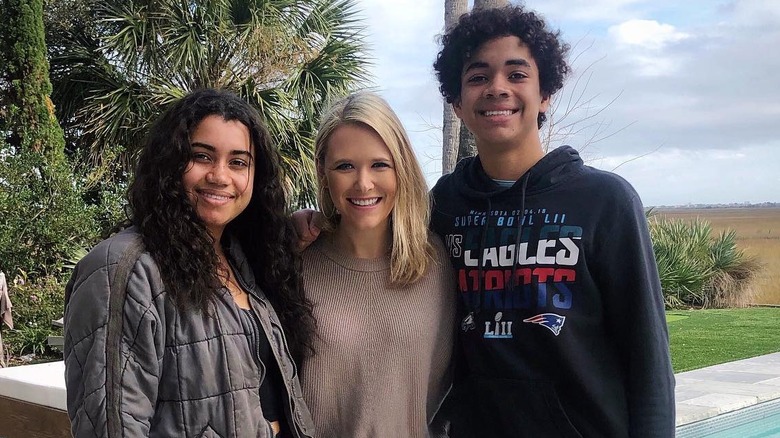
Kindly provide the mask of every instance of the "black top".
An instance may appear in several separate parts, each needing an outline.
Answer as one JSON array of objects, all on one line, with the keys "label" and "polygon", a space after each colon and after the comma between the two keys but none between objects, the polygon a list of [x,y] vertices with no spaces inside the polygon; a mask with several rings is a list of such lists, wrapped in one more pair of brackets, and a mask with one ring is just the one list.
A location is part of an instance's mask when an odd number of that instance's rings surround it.
[{"label": "black top", "polygon": [[284,414],[283,403],[283,387],[281,379],[281,374],[262,326],[253,310],[241,308],[241,321],[256,362],[265,366],[265,375],[260,387],[260,396],[262,409],[265,417],[268,421],[279,421],[282,425],[286,424],[282,419]]},{"label": "black top", "polygon": [[458,363],[463,378],[455,382],[452,394],[461,394],[462,411],[455,415],[450,437],[472,436],[457,432],[457,422],[481,427],[474,436],[668,437],[674,435],[674,379],[670,361],[663,298],[643,207],[635,190],[620,176],[584,165],[575,149],[563,146],[547,154],[510,188],[500,187],[485,172],[478,157],[461,160],[454,172],[441,178],[432,191],[434,202],[430,227],[447,243],[461,296],[459,334],[462,358]]}]

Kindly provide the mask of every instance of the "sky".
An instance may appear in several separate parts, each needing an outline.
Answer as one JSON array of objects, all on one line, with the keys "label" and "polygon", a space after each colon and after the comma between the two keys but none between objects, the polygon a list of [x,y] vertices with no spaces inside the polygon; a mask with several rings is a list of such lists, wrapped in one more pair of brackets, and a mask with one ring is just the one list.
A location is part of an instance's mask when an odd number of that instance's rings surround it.
[{"label": "sky", "polygon": [[[556,94],[552,116],[556,128],[550,142],[552,148],[566,143],[578,149],[588,165],[618,173],[635,187],[646,206],[672,205],[780,202],[780,132],[780,0],[541,0],[524,2],[526,7],[540,13],[571,47],[569,60],[574,70],[563,89]],[[442,103],[432,65],[439,48],[438,37],[443,31],[443,0],[357,0],[372,60],[372,88],[389,102],[405,125],[430,186],[441,176],[441,149]]]}]

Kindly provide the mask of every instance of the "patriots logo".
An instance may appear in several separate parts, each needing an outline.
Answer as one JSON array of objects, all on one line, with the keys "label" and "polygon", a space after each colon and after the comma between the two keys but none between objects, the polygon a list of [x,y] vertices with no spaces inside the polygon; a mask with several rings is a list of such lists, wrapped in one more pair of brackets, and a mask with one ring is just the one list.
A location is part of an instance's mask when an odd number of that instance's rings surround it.
[{"label": "patriots logo", "polygon": [[558,336],[563,326],[565,321],[565,317],[557,314],[551,313],[544,313],[523,320],[523,322],[538,324],[543,326],[550,330],[556,336]]}]

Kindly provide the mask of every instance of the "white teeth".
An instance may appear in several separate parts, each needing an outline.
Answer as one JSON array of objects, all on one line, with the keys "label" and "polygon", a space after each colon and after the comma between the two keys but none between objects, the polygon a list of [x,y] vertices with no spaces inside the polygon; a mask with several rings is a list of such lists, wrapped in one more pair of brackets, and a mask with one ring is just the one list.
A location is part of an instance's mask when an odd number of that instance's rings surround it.
[{"label": "white teeth", "polygon": [[374,205],[379,202],[379,198],[371,198],[369,199],[350,199],[350,202],[357,205],[362,206],[367,206]]},{"label": "white teeth", "polygon": [[485,111],[485,113],[483,113],[487,116],[502,115],[510,115],[514,112],[511,110],[502,110],[500,111]]},{"label": "white teeth", "polygon": [[206,193],[201,193],[203,197],[221,201],[229,199],[229,197],[227,196],[223,196],[214,194]]}]

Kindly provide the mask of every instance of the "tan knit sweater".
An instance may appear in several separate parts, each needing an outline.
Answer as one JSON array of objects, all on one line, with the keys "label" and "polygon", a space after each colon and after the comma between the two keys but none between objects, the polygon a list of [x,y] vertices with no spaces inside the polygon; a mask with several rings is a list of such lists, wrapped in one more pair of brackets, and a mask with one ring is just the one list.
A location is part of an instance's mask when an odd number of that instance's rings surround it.
[{"label": "tan knit sweater", "polygon": [[305,400],[311,411],[318,437],[337,438],[424,437],[428,435],[428,425],[437,411],[450,385],[450,364],[454,339],[456,294],[453,274],[444,248],[437,237],[430,236],[436,252],[435,261],[424,277],[410,287],[389,289],[389,256],[374,260],[352,258],[337,252],[326,238],[321,238],[303,253],[304,287],[306,295],[313,303],[319,337],[316,341],[316,355],[305,362],[300,373]]}]

